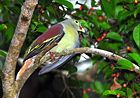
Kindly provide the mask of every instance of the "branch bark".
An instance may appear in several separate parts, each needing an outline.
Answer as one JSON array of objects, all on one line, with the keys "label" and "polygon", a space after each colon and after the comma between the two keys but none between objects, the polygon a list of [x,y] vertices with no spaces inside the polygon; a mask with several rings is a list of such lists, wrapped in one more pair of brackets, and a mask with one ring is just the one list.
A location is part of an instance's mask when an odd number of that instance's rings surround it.
[{"label": "branch bark", "polygon": [[[84,47],[82,48],[75,48],[77,49],[63,51],[59,53],[56,53],[56,56],[64,56],[72,54],[75,54],[88,53],[99,55],[104,57],[108,57],[106,58],[117,61],[121,59],[126,59],[118,55],[111,52],[95,48],[92,48]],[[24,72],[24,73],[20,79],[16,81],[16,85],[19,85],[17,86],[18,88],[16,89],[20,90],[30,75],[43,63],[39,61],[41,60],[41,59],[45,54],[47,52],[43,51],[41,53],[37,55],[35,60],[34,65]],[[140,69],[137,65],[133,63],[133,67],[135,72],[139,74],[140,74]]]},{"label": "branch bark", "polygon": [[2,78],[3,92],[3,98],[14,98],[16,93],[15,84],[15,70],[17,61],[21,48],[26,37],[27,32],[30,24],[33,13],[36,5],[37,5],[38,1],[39,0],[26,0],[21,9],[21,14],[20,12],[19,20],[17,24],[17,27],[16,27],[14,35],[9,48],[8,54],[6,58],[6,60],[4,66]]},{"label": "branch bark", "polygon": [[[64,51],[60,53],[57,54],[60,55],[66,55],[78,53],[89,53],[99,55],[107,58],[113,60],[117,61],[121,59],[125,59],[126,61],[126,58],[124,58],[118,55],[108,51],[100,49],[94,48],[90,48],[87,47],[83,48],[79,48],[72,50],[67,51],[69,50],[65,51]],[[139,74],[140,74],[140,69],[138,65],[137,67],[137,65],[133,63],[133,67],[135,72]]]}]

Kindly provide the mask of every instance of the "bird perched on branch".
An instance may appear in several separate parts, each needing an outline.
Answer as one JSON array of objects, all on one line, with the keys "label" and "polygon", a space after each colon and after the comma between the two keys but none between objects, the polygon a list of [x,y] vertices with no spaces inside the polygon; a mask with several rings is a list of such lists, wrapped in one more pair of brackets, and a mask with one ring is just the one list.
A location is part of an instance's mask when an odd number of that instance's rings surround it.
[{"label": "bird perched on branch", "polygon": [[84,30],[80,24],[78,20],[71,19],[67,19],[59,23],[54,25],[50,28],[49,27],[48,31],[39,36],[31,45],[28,50],[27,54],[24,59],[24,63],[22,67],[18,73],[16,79],[16,80],[20,79],[20,78],[27,69],[34,64],[34,61],[37,55],[38,54],[45,49],[46,49],[46,53],[44,57],[50,58],[47,61],[46,59],[45,65],[41,70],[39,73],[39,74],[43,74],[52,70],[58,67],[64,63],[66,61],[72,57],[74,55],[62,56],[55,58],[54,52],[60,52],[64,50],[70,50],[68,49],[78,48],[80,46],[79,37],[78,31],[84,32]]}]

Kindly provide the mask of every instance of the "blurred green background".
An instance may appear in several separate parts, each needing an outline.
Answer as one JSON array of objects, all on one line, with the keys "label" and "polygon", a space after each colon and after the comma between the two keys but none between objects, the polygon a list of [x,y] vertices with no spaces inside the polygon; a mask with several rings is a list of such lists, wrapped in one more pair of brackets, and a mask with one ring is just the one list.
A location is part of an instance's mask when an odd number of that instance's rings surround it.
[{"label": "blurred green background", "polygon": [[[83,77],[89,76],[93,80],[89,82],[89,79],[78,79],[75,73],[77,71],[75,66],[73,66],[78,60],[81,57],[78,55],[64,65],[66,65],[58,69],[64,70],[68,70],[70,74],[75,74],[70,77],[66,77],[55,72],[51,72],[46,74],[42,76],[38,76],[39,69],[35,71],[28,81],[26,83],[21,93],[20,98],[82,98],[139,98],[140,94],[140,76],[132,70],[132,62],[140,66],[140,0],[99,0],[98,2],[93,0],[69,0],[71,1],[63,0],[39,0],[39,3],[36,8],[29,28],[27,36],[21,51],[20,57],[22,58],[26,50],[33,41],[40,35],[44,32],[52,25],[65,19],[69,17],[80,20],[81,24],[86,28],[86,34],[80,35],[81,43],[81,47],[88,47],[95,46],[101,49],[105,50],[110,51],[128,59],[128,61],[121,60],[117,62],[108,59],[100,56],[95,55],[87,54],[91,59],[93,63],[93,66],[97,66],[96,70]],[[15,30],[18,19],[24,0],[0,0],[0,69],[2,70],[9,46]],[[21,65],[17,63],[17,71]],[[2,87],[0,91],[1,91],[0,96],[2,96]]]}]

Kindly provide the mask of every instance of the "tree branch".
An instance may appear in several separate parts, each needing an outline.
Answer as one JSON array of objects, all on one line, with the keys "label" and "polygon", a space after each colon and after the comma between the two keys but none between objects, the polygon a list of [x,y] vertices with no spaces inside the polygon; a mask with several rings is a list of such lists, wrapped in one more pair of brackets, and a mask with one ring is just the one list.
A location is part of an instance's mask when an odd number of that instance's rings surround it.
[{"label": "tree branch", "polygon": [[14,35],[9,48],[8,54],[6,58],[6,60],[4,66],[2,78],[3,90],[3,98],[14,98],[16,93],[15,84],[15,69],[16,67],[17,59],[19,55],[21,48],[26,37],[27,32],[30,24],[33,13],[36,5],[37,5],[38,1],[39,0],[26,0],[21,9],[21,14],[20,12],[19,20],[16,27]]},{"label": "tree branch", "polygon": [[17,91],[20,92],[21,89],[26,81],[29,77],[41,64],[41,61],[40,63],[41,58],[45,55],[46,51],[45,49],[44,51],[43,51],[38,55],[36,56],[35,61],[33,66],[29,68],[23,73],[22,77],[19,77],[21,78],[15,81]]},{"label": "tree branch", "polygon": [[[72,54],[78,54],[85,53],[89,53],[104,56],[102,57],[107,57],[109,59],[117,61],[121,59],[126,59],[122,57],[111,52],[95,48],[91,48],[85,47],[83,48],[78,48],[70,50],[63,51],[59,53],[56,53],[56,56],[64,56]],[[34,65],[24,72],[24,73],[20,79],[16,81],[17,85],[18,85],[18,89],[21,89],[24,84],[28,78],[35,70],[36,69],[43,63],[39,61],[41,60],[41,59],[45,54],[47,52],[43,51],[41,53],[37,55],[35,60]],[[135,72],[140,74],[140,69],[137,65],[133,63],[134,70]]]},{"label": "tree branch", "polygon": [[[118,55],[108,51],[95,48],[90,48],[86,47],[84,48],[76,48],[78,49],[64,51],[60,53],[58,53],[58,57],[60,55],[66,55],[80,53],[89,53],[99,55],[107,58],[113,60],[117,61],[121,59],[125,59],[126,61],[126,59]],[[140,69],[138,65],[137,67],[137,65],[133,63],[133,67],[135,72],[139,74],[140,74]]]},{"label": "tree branch", "polygon": [[[69,50],[65,51],[64,51],[60,53],[58,53],[58,57],[60,55],[66,55],[80,53],[89,53],[99,55],[107,58],[113,60],[117,61],[121,59],[125,59],[126,61],[126,59],[118,55],[108,51],[95,48],[90,48],[86,47],[84,48],[79,48],[72,50],[67,51]],[[138,65],[137,67],[137,65],[133,63],[133,67],[135,72],[140,74],[140,69]]]}]

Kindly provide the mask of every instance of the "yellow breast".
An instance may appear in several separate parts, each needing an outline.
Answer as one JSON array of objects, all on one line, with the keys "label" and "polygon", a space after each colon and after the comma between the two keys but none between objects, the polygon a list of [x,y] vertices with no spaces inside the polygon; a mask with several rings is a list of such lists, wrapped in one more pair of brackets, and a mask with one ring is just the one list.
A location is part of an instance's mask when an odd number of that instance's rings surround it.
[{"label": "yellow breast", "polygon": [[79,37],[78,33],[73,27],[65,26],[64,30],[65,34],[58,44],[58,45],[51,49],[52,52],[60,52],[64,50],[67,50],[75,48],[75,47],[79,42]]}]

